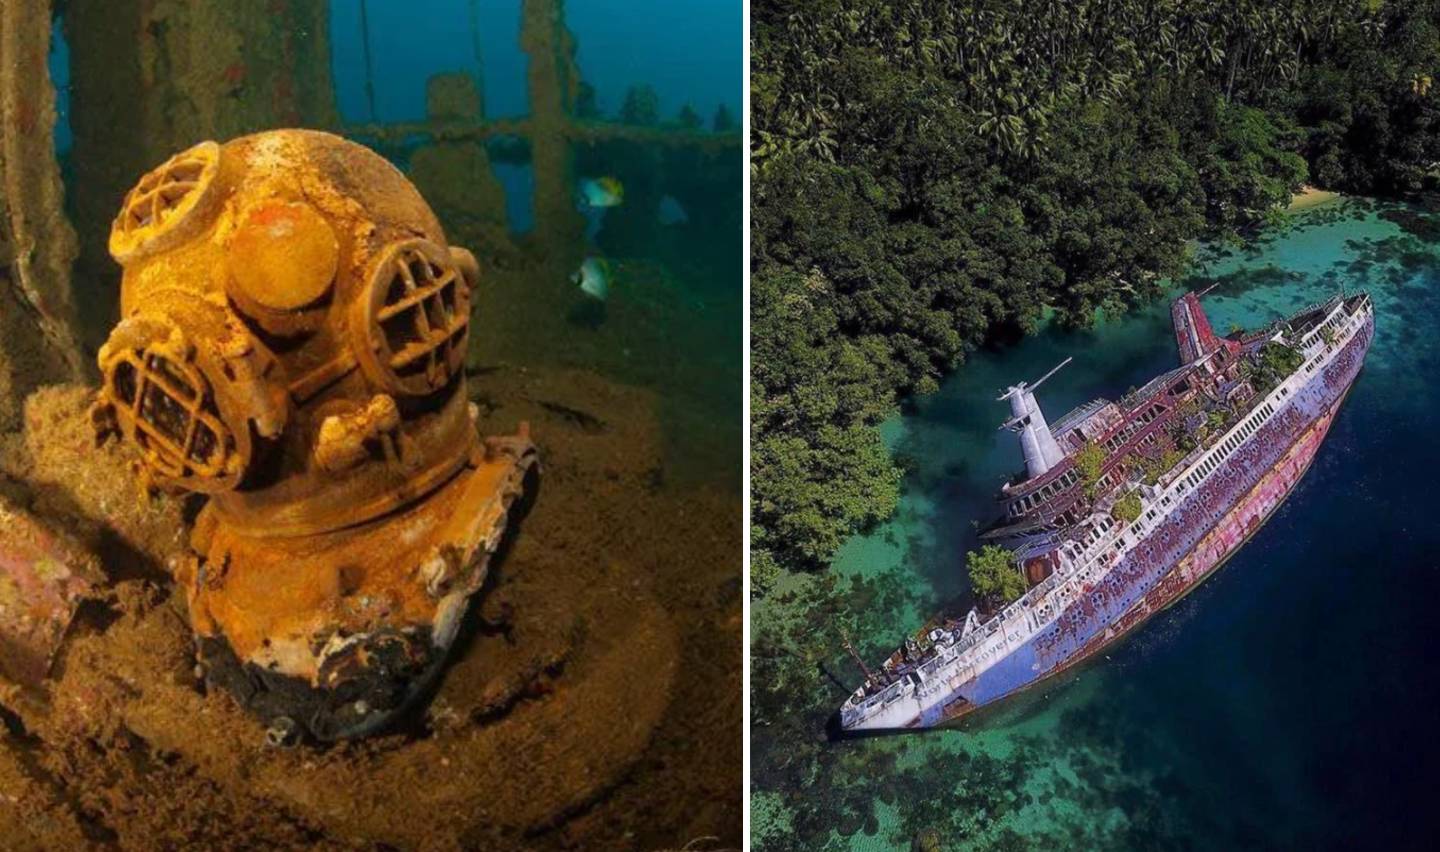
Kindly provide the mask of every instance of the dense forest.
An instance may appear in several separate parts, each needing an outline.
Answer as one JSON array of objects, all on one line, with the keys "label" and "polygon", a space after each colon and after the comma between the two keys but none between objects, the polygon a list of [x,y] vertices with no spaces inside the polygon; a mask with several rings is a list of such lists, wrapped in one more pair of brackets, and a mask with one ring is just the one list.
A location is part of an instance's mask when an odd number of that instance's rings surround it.
[{"label": "dense forest", "polygon": [[762,596],[782,572],[825,565],[847,536],[893,512],[901,475],[877,428],[906,397],[930,391],[976,347],[1000,344],[1034,330],[1044,317],[1079,325],[1160,297],[1165,280],[1185,271],[1193,238],[1234,239],[1275,218],[1302,184],[1366,195],[1415,196],[1440,186],[1440,0],[1036,0],[1030,3],[935,0],[756,0],[752,5],[752,381],[753,589]]}]

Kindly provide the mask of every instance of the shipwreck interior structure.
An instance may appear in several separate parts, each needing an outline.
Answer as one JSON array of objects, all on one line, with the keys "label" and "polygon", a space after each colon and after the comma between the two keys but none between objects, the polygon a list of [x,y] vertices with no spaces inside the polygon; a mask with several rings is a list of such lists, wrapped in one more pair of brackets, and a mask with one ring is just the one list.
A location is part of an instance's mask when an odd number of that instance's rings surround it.
[{"label": "shipwreck interior structure", "polygon": [[[42,608],[0,569],[0,652],[9,627],[35,653],[0,674],[0,790],[0,847],[75,848],[90,844],[154,842],[215,848],[461,845],[681,845],[702,837],[736,846],[740,830],[740,378],[743,151],[737,104],[694,103],[661,115],[654,89],[638,79],[622,100],[588,84],[562,0],[443,0],[414,4],[410,14],[449,16],[426,31],[387,24],[402,3],[202,0],[8,0],[0,4],[0,519],[0,560],[45,580],[37,565],[64,564],[64,579],[46,585]],[[120,272],[106,239],[135,177],[198,143],[293,126],[327,131],[372,148],[401,170],[431,205],[451,244],[472,248],[479,271],[463,363],[468,400],[483,432],[509,434],[528,421],[547,470],[544,500],[504,541],[431,707],[397,731],[368,743],[292,749],[267,747],[264,727],[196,677],[185,600],[174,579],[203,498],[137,493],[126,446],[95,446],[91,420],[101,347],[119,315]],[[471,63],[430,73],[412,114],[396,119],[376,89],[400,46],[423,58],[423,32],[451,27],[474,40]],[[523,83],[523,110],[487,102],[490,49],[500,40],[524,61],[503,72]],[[602,175],[624,185],[624,203],[593,216],[577,203],[577,184]],[[604,257],[615,279],[604,302],[577,289],[573,275],[591,257]],[[496,35],[493,7],[505,5],[511,27]]]}]

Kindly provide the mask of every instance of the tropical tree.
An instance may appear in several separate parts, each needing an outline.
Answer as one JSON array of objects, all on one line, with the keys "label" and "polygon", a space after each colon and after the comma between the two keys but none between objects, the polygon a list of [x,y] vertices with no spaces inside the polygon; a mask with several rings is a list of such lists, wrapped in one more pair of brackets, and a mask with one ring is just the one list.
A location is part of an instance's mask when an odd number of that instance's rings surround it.
[{"label": "tropical tree", "polygon": [[1013,551],[994,545],[985,545],[978,551],[967,552],[966,563],[972,592],[982,609],[994,611],[1019,598],[1025,593],[1028,584],[1015,561]]}]

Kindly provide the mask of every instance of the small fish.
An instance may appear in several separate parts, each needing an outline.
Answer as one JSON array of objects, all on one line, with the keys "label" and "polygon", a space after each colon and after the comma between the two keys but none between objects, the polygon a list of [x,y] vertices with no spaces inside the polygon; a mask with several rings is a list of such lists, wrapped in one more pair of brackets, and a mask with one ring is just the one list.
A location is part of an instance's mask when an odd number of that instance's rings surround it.
[{"label": "small fish", "polygon": [[601,301],[607,298],[611,274],[610,265],[605,259],[592,256],[586,258],[576,272],[571,275],[570,279],[572,283],[577,284],[582,292],[591,297]]},{"label": "small fish", "polygon": [[678,200],[669,195],[664,195],[660,201],[657,213],[657,217],[660,223],[666,226],[684,224],[688,223],[688,214]]},{"label": "small fish", "polygon": [[607,176],[596,179],[592,178],[582,178],[579,183],[580,201],[583,207],[592,208],[607,208],[620,206],[624,199],[624,186],[617,178]]}]

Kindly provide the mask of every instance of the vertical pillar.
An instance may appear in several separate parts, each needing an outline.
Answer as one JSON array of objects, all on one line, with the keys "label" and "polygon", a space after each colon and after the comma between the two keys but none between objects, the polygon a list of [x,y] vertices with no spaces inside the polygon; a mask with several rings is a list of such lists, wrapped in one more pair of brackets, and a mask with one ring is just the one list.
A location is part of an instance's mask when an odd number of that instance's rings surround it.
[{"label": "vertical pillar", "polygon": [[23,397],[40,384],[79,378],[83,373],[82,358],[74,331],[75,312],[71,294],[71,271],[76,252],[76,235],[64,213],[64,192],[54,146],[55,94],[47,67],[52,19],[50,0],[3,0],[0,4],[0,430],[17,427]]},{"label": "vertical pillar", "polygon": [[521,46],[528,56],[528,92],[531,109],[530,138],[535,184],[536,233],[546,279],[555,282],[557,292],[584,257],[584,219],[575,207],[573,157],[569,137],[568,95],[575,82],[567,34],[563,26],[561,0],[523,0]]}]

